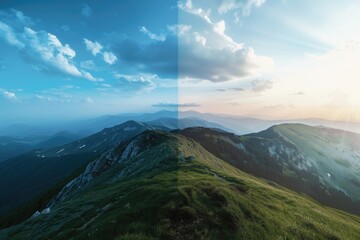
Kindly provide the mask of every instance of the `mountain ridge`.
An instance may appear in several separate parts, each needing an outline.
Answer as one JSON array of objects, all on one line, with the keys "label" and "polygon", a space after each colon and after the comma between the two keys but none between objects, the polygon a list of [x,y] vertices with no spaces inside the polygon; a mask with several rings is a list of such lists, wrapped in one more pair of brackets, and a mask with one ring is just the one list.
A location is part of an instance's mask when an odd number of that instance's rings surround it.
[{"label": "mountain ridge", "polygon": [[98,155],[120,143],[129,139],[148,129],[154,129],[151,126],[133,121],[121,124],[112,128],[107,128],[91,136],[66,144],[62,146],[48,149],[34,150],[3,162],[0,162],[0,188],[4,190],[0,192],[0,213],[5,213],[32,199],[47,190],[52,186],[85,164],[90,160],[96,158]]},{"label": "mountain ridge", "polygon": [[[351,132],[346,141],[350,144],[338,143],[328,135],[328,129],[321,129],[309,126],[296,124],[285,125],[275,126],[258,133],[240,136],[230,133],[225,133],[203,128],[185,129],[180,133],[197,141],[211,153],[238,168],[253,175],[274,181],[281,185],[310,196],[324,204],[360,215],[360,209],[358,176],[360,159],[355,153],[360,150],[360,135]],[[289,130],[285,131],[284,126],[293,126],[296,130],[295,134]],[[349,134],[347,132],[331,129],[332,134]],[[350,163],[339,157],[343,155],[349,156]],[[284,134],[278,134],[280,129],[284,128]],[[305,132],[298,126],[306,126]],[[338,139],[337,135],[332,136]]]},{"label": "mountain ridge", "polygon": [[54,205],[48,212],[29,219],[21,224],[1,231],[0,236],[5,239],[19,240],[35,237],[57,239],[67,239],[71,238],[82,239],[177,239],[276,239],[280,238],[303,239],[355,239],[360,236],[360,218],[329,208],[323,207],[309,198],[296,193],[272,183],[256,178],[237,169],[211,154],[195,141],[177,133],[162,132],[151,130],[142,133],[129,142],[115,147],[117,159],[121,159],[127,147],[134,141],[138,140],[136,146],[142,150],[114,165],[95,177],[91,184],[81,189],[75,194]]}]

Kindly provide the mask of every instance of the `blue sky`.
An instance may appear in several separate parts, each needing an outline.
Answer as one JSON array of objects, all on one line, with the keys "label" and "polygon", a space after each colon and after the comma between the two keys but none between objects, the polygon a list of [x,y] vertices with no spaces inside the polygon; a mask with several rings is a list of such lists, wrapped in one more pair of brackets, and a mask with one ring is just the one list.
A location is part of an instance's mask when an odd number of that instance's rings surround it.
[{"label": "blue sky", "polygon": [[358,92],[359,60],[360,20],[360,4],[357,0],[331,1],[261,0],[157,0],[156,4],[149,0],[123,1],[24,1],[15,0],[8,3],[0,3],[0,96],[1,122],[24,122],[32,120],[68,120],[93,116],[131,112],[149,112],[165,109],[196,110],[206,112],[227,113],[264,118],[296,118],[319,117],[328,119],[360,121],[360,116],[357,111],[360,101]]},{"label": "blue sky", "polygon": [[[3,121],[31,118],[45,119],[54,118],[73,118],[112,113],[156,111],[152,105],[161,102],[177,103],[177,40],[175,36],[169,36],[165,39],[154,39],[153,32],[160,36],[165,34],[166,27],[177,24],[176,1],[160,0],[155,6],[152,1],[88,1],[84,2],[64,1],[12,1],[11,4],[0,3],[0,105]],[[157,48],[161,55],[152,54]]]}]

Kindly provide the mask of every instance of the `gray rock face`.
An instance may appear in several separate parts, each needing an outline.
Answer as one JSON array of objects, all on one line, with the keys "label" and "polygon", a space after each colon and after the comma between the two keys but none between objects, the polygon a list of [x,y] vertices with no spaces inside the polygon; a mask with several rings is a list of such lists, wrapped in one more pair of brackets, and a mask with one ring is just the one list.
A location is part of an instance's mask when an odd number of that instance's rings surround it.
[{"label": "gray rock face", "polygon": [[49,214],[51,211],[49,207],[44,209],[40,212],[41,211],[36,211],[32,216],[31,218],[34,218],[44,214]]},{"label": "gray rock face", "polygon": [[127,159],[132,158],[136,156],[140,150],[139,143],[139,139],[135,139],[129,143],[125,149],[121,157],[120,156],[119,162],[122,162]]},{"label": "gray rock face", "polygon": [[52,206],[59,202],[64,201],[67,197],[89,185],[94,178],[110,168],[115,164],[119,164],[123,162],[128,159],[136,157],[140,150],[141,141],[141,137],[135,137],[126,147],[121,156],[117,151],[116,147],[108,151],[103,154],[97,159],[88,164],[84,172],[74,179],[67,184],[47,206]]}]

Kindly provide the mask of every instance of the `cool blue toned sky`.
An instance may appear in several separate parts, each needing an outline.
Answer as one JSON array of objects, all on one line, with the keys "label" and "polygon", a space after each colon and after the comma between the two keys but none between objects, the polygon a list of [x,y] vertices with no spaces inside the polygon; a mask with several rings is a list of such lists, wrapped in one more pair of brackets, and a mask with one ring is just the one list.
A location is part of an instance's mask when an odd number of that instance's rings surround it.
[{"label": "cool blue toned sky", "polygon": [[356,0],[301,0],[207,0],[63,1],[15,0],[10,3],[0,3],[0,105],[2,122],[25,122],[31,120],[67,120],[92,116],[130,112],[150,112],[165,109],[193,110],[274,119],[306,118],[315,117],[337,120],[360,121],[360,97],[358,93],[360,70],[360,2]]},{"label": "cool blue toned sky", "polygon": [[38,119],[57,120],[127,112],[143,112],[160,110],[152,105],[160,103],[177,103],[177,39],[175,35],[168,32],[167,27],[178,23],[177,1],[167,0],[152,1],[148,0],[122,1],[74,1],[16,0],[0,3],[0,112],[2,122],[24,122]]}]

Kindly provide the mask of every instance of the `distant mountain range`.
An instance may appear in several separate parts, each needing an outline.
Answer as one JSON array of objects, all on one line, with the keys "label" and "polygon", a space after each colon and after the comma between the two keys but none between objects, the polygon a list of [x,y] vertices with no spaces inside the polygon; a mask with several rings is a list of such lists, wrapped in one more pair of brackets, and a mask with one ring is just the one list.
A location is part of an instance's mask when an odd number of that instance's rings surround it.
[{"label": "distant mountain range", "polygon": [[68,131],[63,131],[49,137],[31,137],[31,136],[19,138],[11,137],[0,137],[0,162],[4,161],[11,158],[22,154],[27,152],[31,150],[38,149],[49,148],[62,145],[74,141],[83,137],[82,135],[78,135]]},{"label": "distant mountain range", "polygon": [[247,134],[262,131],[271,127],[275,125],[287,123],[300,123],[312,126],[322,126],[360,133],[360,123],[355,122],[341,121],[333,121],[322,119],[315,118],[299,119],[289,119],[267,120],[257,118],[247,117],[232,115],[227,115],[207,113],[201,113],[194,111],[186,111],[182,112],[179,112],[179,118],[197,117],[209,121],[225,126],[230,129],[234,132],[238,134]]},{"label": "distant mountain range", "polygon": [[[300,123],[312,126],[323,126],[345,130],[360,133],[360,123],[343,121],[332,121],[314,118],[302,119],[290,119],[268,120],[242,116],[205,113],[194,111],[171,111],[163,110],[152,113],[145,113],[141,114],[127,113],[115,115],[107,115],[99,117],[53,125],[49,124],[16,124],[0,128],[0,136],[4,136],[16,138],[27,138],[29,137],[44,140],[54,135],[59,132],[66,131],[70,132],[76,135],[84,136],[88,136],[104,129],[115,126],[130,120],[142,122],[150,122],[162,119],[175,119],[179,120],[184,119],[203,120],[212,124],[217,124],[223,127],[221,129],[233,132],[239,134],[245,134],[257,132],[264,130],[272,126],[284,123]],[[183,123],[178,124],[180,127]],[[188,126],[184,123],[184,127]],[[174,122],[173,126],[177,125]]]},{"label": "distant mountain range", "polygon": [[130,120],[134,120],[140,122],[146,122],[151,125],[160,125],[172,129],[180,128],[181,129],[198,126],[212,128],[217,128],[222,130],[239,134],[247,134],[262,131],[274,125],[285,123],[300,123],[312,126],[322,126],[350,131],[360,133],[360,123],[351,122],[331,121],[320,119],[269,120],[267,120],[231,115],[227,115],[204,113],[193,111],[169,111],[163,110],[154,113],[107,115],[101,117],[55,125],[47,124],[38,125],[16,124],[0,129],[0,162],[31,150],[58,146],[91,135],[104,129],[115,126]]},{"label": "distant mountain range", "polygon": [[[14,137],[5,136],[0,138],[0,162],[19,155],[28,151],[37,149],[38,150],[60,146],[88,136],[91,131],[82,130],[82,131],[72,131],[66,130],[56,133],[51,136],[40,136],[35,134],[36,130],[37,129],[32,129],[35,132],[27,132],[33,134],[33,135],[26,136],[26,130],[23,136],[19,136],[16,132]],[[155,118],[167,115],[174,116],[175,112],[159,112],[156,114],[147,114],[139,116],[139,119],[143,119],[147,121],[147,125],[156,128],[171,130],[179,128],[181,129],[198,126],[221,129],[225,131],[231,131],[231,130],[221,125],[201,119],[193,117],[180,119],[174,118]],[[122,123],[128,118],[128,116],[119,118],[114,116],[114,117],[109,116],[96,121],[96,129],[102,130],[105,128],[112,127]],[[89,129],[94,129],[93,127],[89,127]],[[27,129],[31,129],[30,127],[25,128]],[[77,134],[73,133],[77,132]]]}]

